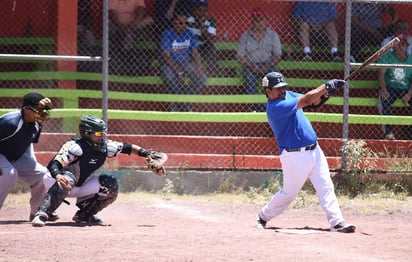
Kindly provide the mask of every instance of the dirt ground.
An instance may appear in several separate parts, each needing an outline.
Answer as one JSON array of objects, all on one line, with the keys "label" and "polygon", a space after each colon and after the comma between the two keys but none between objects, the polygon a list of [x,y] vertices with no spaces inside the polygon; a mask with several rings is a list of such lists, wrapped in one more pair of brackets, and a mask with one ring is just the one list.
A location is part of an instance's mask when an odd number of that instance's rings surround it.
[{"label": "dirt ground", "polygon": [[[106,226],[79,226],[70,220],[77,209],[74,204],[61,206],[58,211],[61,218],[57,222],[49,223],[44,228],[34,228],[27,220],[29,212],[26,204],[6,204],[0,212],[0,261],[162,261],[321,261],[411,261],[412,253],[412,204],[409,200],[400,206],[393,206],[390,202],[381,204],[378,211],[349,202],[340,204],[346,220],[357,225],[357,230],[354,234],[333,233],[328,231],[328,226],[323,213],[318,205],[296,209],[290,208],[278,217],[268,223],[268,230],[254,229],[255,214],[262,204],[229,203],[202,197],[168,197],[153,194],[145,195],[122,194],[117,201],[99,214],[107,222]],[[27,198],[27,194],[20,197]]]}]

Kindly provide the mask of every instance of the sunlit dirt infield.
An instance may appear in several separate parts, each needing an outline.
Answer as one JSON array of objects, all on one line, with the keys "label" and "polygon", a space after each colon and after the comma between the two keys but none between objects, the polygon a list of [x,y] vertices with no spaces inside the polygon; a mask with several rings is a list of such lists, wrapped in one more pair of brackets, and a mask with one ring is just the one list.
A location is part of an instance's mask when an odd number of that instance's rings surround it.
[{"label": "sunlit dirt infield", "polygon": [[[412,206],[411,201],[404,202],[399,206],[393,206],[390,201],[376,206],[362,206],[348,202],[341,205],[346,220],[357,225],[357,230],[354,234],[331,233],[323,213],[317,204],[297,209],[290,208],[269,223],[266,231],[254,228],[255,214],[262,204],[251,204],[242,202],[216,200],[214,196],[200,196],[170,197],[160,194],[145,194],[121,194],[117,201],[99,214],[104,220],[107,226],[79,226],[70,220],[77,209],[73,202],[70,206],[64,204],[57,210],[61,218],[57,222],[49,223],[44,228],[35,228],[27,221],[29,212],[27,203],[28,195],[14,196],[8,201],[0,212],[0,261],[318,261],[409,261],[412,256]],[[23,198],[14,203],[15,199]]]}]

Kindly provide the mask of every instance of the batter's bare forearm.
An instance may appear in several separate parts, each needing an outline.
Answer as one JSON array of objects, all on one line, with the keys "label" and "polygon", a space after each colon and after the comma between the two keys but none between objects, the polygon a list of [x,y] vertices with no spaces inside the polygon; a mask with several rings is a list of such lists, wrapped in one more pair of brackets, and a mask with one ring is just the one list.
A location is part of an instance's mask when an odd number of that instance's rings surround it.
[{"label": "batter's bare forearm", "polygon": [[320,99],[324,94],[325,96],[327,95],[327,91],[325,86],[324,84],[320,86],[319,87],[308,92],[304,95],[300,97],[299,96],[298,109],[309,106],[319,104],[320,100]]}]

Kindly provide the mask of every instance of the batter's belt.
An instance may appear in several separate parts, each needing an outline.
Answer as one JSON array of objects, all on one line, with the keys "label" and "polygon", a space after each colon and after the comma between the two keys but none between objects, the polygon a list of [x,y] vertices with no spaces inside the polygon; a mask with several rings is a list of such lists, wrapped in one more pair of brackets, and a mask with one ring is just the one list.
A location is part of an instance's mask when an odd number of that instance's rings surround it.
[{"label": "batter's belt", "polygon": [[288,152],[300,152],[314,150],[316,148],[317,144],[317,143],[314,144],[306,147],[291,149],[284,149]]}]

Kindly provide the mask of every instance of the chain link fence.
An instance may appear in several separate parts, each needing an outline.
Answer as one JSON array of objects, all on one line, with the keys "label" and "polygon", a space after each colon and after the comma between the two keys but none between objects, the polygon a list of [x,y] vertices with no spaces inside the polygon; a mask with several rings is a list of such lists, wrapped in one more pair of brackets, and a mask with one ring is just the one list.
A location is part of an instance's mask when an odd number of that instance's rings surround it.
[{"label": "chain link fence", "polygon": [[[43,132],[72,133],[77,132],[78,118],[90,111],[108,108],[109,133],[114,134],[127,134],[177,136],[252,137],[264,138],[273,136],[264,114],[265,97],[261,92],[260,79],[266,71],[274,67],[285,75],[290,90],[304,93],[330,79],[346,77],[354,62],[361,63],[381,46],[383,40],[401,31],[409,36],[409,29],[400,29],[394,21],[400,19],[406,21],[402,26],[411,24],[411,1],[377,1],[356,7],[359,3],[347,1],[325,2],[304,1],[304,5],[314,4],[309,8],[295,1],[260,1],[238,0],[204,1],[157,1],[153,0],[139,1],[107,1],[107,17],[108,39],[104,39],[105,23],[105,0],[57,1],[3,0],[0,4],[2,12],[0,27],[0,53],[30,55],[34,57],[2,57],[0,65],[0,97],[2,113],[21,106],[21,98],[27,89],[38,90],[51,97],[56,108]],[[369,68],[362,71],[351,80],[346,90],[330,100],[320,110],[309,110],[308,115],[320,138],[345,138],[345,116],[348,139],[385,139],[383,124],[393,124],[396,139],[412,139],[411,112],[399,99],[394,102],[391,113],[394,117],[379,117],[379,68]],[[190,53],[190,64],[186,62],[185,43],[175,32],[188,28],[198,37],[201,71],[196,69],[196,54]],[[246,83],[244,67],[239,55],[246,58],[250,55],[261,68],[255,71],[258,81]],[[102,74],[106,60],[102,62],[104,43],[108,43],[108,99],[104,98],[104,78]],[[257,143],[246,150],[256,155],[276,154],[275,143],[270,149]],[[261,26],[269,28],[275,33],[260,42],[249,30]],[[191,148],[206,148],[211,147],[208,140],[198,140]],[[50,60],[41,55],[80,56],[88,59],[66,57]],[[277,61],[265,67],[270,56],[280,56]],[[369,23],[372,30],[359,26],[358,20]],[[167,64],[167,52],[175,62]],[[208,152],[219,154],[212,147]],[[167,31],[170,26],[174,31]],[[261,48],[262,52],[253,48]]]}]

